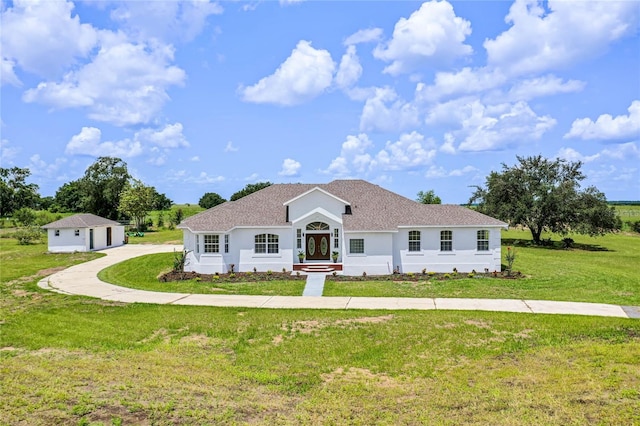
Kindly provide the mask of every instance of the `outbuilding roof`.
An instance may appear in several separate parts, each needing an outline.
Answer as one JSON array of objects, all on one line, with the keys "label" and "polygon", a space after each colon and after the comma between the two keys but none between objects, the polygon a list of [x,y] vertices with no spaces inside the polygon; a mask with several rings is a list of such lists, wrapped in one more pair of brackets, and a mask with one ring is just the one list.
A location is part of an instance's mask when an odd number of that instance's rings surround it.
[{"label": "outbuilding roof", "polygon": [[119,222],[88,213],[81,214],[76,214],[50,223],[41,227],[44,229],[53,229],[76,228],[84,228],[102,226],[120,226]]},{"label": "outbuilding roof", "polygon": [[396,231],[398,227],[417,226],[436,226],[441,227],[478,226],[507,227],[506,223],[459,205],[425,205],[363,180],[336,180],[326,184],[274,184],[235,201],[226,202],[184,220],[178,227],[196,232],[227,232],[235,227],[290,227],[291,223],[287,221],[285,203],[317,187],[348,203],[351,208],[351,214],[342,214],[343,231]]}]

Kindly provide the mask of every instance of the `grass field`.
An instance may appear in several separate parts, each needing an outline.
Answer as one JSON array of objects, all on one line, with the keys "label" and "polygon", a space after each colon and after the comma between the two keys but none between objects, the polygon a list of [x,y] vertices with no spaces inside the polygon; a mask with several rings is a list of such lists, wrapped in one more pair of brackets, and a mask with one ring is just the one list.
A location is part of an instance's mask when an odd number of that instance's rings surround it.
[{"label": "grass field", "polygon": [[[220,308],[111,303],[88,298],[62,295],[39,290],[36,284],[42,275],[100,254],[46,255],[46,245],[18,246],[12,239],[0,239],[0,296],[0,425],[248,424],[334,425],[341,424],[492,424],[501,425],[640,424],[640,321],[627,319],[480,312],[414,311],[335,311]],[[525,268],[524,254],[515,263]],[[553,256],[563,258],[568,252],[556,251]]]}]

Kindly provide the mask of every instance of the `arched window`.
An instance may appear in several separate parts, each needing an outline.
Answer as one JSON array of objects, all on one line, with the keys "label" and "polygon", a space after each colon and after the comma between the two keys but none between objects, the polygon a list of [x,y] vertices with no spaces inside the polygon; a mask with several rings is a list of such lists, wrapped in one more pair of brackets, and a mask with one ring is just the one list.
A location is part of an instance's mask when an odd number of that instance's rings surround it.
[{"label": "arched window", "polygon": [[275,234],[259,234],[255,236],[255,245],[254,249],[255,253],[260,253],[275,254],[279,253],[279,236]]},{"label": "arched window", "polygon": [[306,230],[311,231],[329,231],[330,228],[329,225],[323,222],[312,222],[306,226]]},{"label": "arched window", "polygon": [[414,231],[409,231],[408,239],[408,243],[409,251],[412,252],[417,252],[421,251],[421,232],[416,230],[412,230]]}]

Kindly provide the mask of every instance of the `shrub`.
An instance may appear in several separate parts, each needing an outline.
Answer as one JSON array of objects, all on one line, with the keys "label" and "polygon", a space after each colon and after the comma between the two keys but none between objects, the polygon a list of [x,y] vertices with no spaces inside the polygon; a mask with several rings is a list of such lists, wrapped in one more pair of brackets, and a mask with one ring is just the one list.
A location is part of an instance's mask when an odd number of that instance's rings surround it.
[{"label": "shrub", "polygon": [[571,238],[567,238],[569,237],[562,239],[564,249],[565,248],[570,248],[573,246],[574,242],[575,241]]},{"label": "shrub", "polygon": [[13,219],[20,223],[24,226],[30,226],[34,224],[36,220],[36,215],[35,211],[27,207],[23,207],[13,213]]},{"label": "shrub", "polygon": [[28,245],[34,243],[38,243],[42,242],[42,233],[39,228],[35,227],[30,227],[26,228],[22,228],[15,232],[14,235],[20,245]]},{"label": "shrub", "polygon": [[636,221],[630,224],[631,228],[631,230],[635,232],[640,233],[640,221]]},{"label": "shrub", "polygon": [[409,278],[413,278],[414,277],[414,273],[412,272],[408,272],[407,275]]},{"label": "shrub", "polygon": [[446,272],[443,276],[443,279],[447,279],[451,278],[451,275],[447,273]]}]

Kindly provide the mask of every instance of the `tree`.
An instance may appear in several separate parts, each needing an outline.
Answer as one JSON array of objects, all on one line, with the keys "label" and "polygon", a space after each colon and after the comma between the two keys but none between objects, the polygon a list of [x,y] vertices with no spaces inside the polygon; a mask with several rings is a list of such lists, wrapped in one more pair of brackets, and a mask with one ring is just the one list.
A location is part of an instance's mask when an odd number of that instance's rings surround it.
[{"label": "tree", "polygon": [[32,183],[30,184],[26,183],[27,178],[32,174],[28,168],[22,168],[14,167],[12,168],[0,168],[0,216],[5,216],[10,215],[15,211],[24,207],[31,208],[36,208],[40,198],[38,192],[38,185]]},{"label": "tree", "polygon": [[161,194],[157,192],[155,188],[152,188],[154,193],[153,198],[153,210],[169,210],[173,204],[173,201],[168,198],[165,194]]},{"label": "tree", "polygon": [[153,209],[154,193],[154,188],[144,185],[140,180],[134,179],[132,183],[127,185],[120,195],[120,200],[118,208],[118,211],[129,217],[133,218],[135,222],[137,231],[143,230],[144,222],[149,211]]},{"label": "tree", "polygon": [[92,165],[87,168],[84,175],[81,179],[81,191],[83,195],[83,209],[88,212],[114,220],[118,219],[118,207],[120,203],[120,197],[128,182],[130,177],[128,172],[126,163],[121,159],[112,157],[99,157]]},{"label": "tree", "polygon": [[200,207],[207,209],[211,208],[222,203],[226,202],[226,200],[216,193],[206,192],[200,199],[198,203]]},{"label": "tree", "polygon": [[478,211],[505,221],[513,225],[521,225],[530,229],[534,243],[539,244],[541,234],[545,229],[563,235],[573,232],[594,236],[616,231],[617,221],[614,208],[608,206],[605,195],[592,186],[581,192],[579,182],[586,178],[581,171],[582,162],[569,162],[559,159],[552,161],[539,156],[518,158],[519,164],[510,167],[504,164],[501,173],[493,172],[487,177],[485,187],[475,186],[475,190],[468,203],[478,202]]},{"label": "tree", "polygon": [[76,180],[63,184],[56,192],[54,198],[54,209],[61,212],[67,212],[78,213],[83,211],[83,200],[84,196],[83,191],[83,186],[81,180]]},{"label": "tree", "polygon": [[430,191],[424,192],[422,191],[418,192],[416,201],[417,201],[423,204],[441,204],[441,199],[437,196],[433,190],[428,190]]},{"label": "tree", "polygon": [[241,190],[231,195],[230,201],[235,201],[254,192],[258,191],[272,185],[272,183],[267,181],[268,182],[260,182],[253,184],[248,184]]}]

